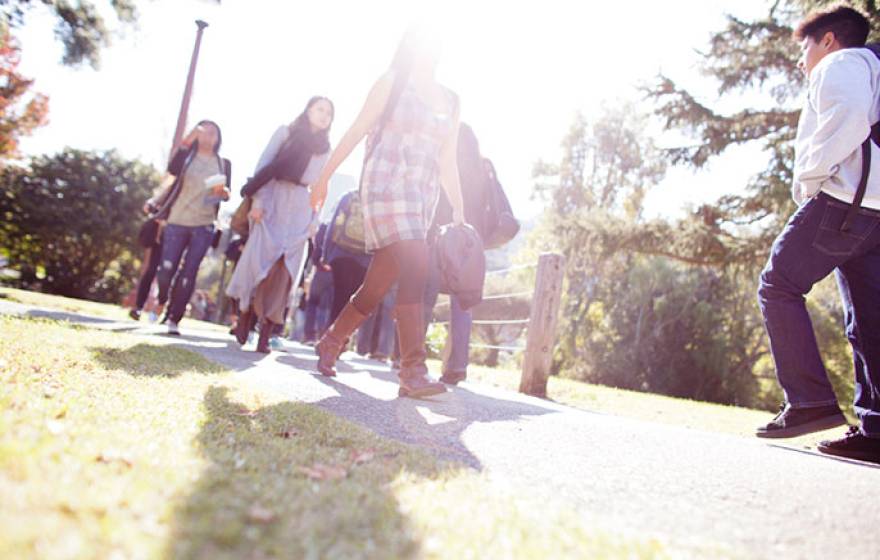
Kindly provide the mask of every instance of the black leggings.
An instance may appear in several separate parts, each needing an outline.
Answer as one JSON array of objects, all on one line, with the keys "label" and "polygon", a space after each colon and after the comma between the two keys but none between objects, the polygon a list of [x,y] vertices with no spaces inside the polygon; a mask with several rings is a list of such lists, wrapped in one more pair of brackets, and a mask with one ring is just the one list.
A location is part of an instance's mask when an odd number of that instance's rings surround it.
[{"label": "black leggings", "polygon": [[381,302],[388,291],[396,281],[398,285],[396,305],[422,304],[427,276],[428,250],[425,240],[407,240],[396,242],[375,252],[368,268],[363,284],[350,301],[362,314],[369,315]]},{"label": "black leggings", "polygon": [[352,258],[341,257],[333,260],[330,264],[333,278],[333,298],[331,307],[330,324],[334,321],[351,298],[365,280],[366,269],[362,265]]}]

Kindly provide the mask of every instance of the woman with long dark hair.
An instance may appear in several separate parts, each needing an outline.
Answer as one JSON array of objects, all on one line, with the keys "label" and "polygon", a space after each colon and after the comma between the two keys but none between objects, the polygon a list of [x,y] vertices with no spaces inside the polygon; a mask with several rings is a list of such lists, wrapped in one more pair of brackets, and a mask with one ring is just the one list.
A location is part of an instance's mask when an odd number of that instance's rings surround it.
[{"label": "woman with long dark hair", "polygon": [[168,313],[168,334],[179,334],[178,325],[194,292],[199,267],[214,238],[214,224],[221,201],[229,199],[229,187],[231,183],[231,162],[219,155],[222,138],[219,126],[211,120],[203,120],[184,138],[168,166],[168,173],[175,177],[171,187],[150,205],[157,208],[156,218],[166,222],[162,235],[160,260],[158,274],[160,312],[170,297]]},{"label": "woman with long dark hair", "polygon": [[324,202],[330,177],[364,136],[368,136],[361,187],[366,247],[373,255],[363,284],[316,346],[319,357],[318,370],[324,375],[333,376],[335,361],[351,334],[377,306],[392,285],[399,282],[395,312],[401,351],[401,367],[399,373],[399,395],[417,398],[445,392],[445,385],[433,381],[427,376],[423,303],[428,261],[426,238],[441,186],[453,205],[453,222],[463,223],[462,201],[456,159],[460,103],[455,93],[437,83],[434,76],[440,44],[415,29],[407,32],[399,46],[390,68],[373,86],[359,115],[341,140],[312,190],[312,204],[318,209]]},{"label": "woman with long dark hair", "polygon": [[227,288],[227,295],[238,300],[241,313],[236,331],[236,337],[240,344],[245,344],[254,320],[261,321],[257,352],[270,353],[269,339],[274,326],[282,324],[293,282],[300,278],[306,254],[305,247],[316,218],[309,201],[308,185],[316,180],[329,155],[329,130],[334,114],[333,102],[324,97],[317,96],[310,99],[305,109],[290,125],[281,127],[275,132],[258,163],[256,172],[243,189],[243,195],[252,196],[252,206],[249,216],[249,237]]}]

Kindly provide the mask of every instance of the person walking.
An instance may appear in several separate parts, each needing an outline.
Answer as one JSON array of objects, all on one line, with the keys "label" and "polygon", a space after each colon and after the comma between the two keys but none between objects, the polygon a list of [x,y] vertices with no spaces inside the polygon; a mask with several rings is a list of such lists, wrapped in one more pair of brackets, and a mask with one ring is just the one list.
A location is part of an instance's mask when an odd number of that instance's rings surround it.
[{"label": "person walking", "polygon": [[154,217],[166,222],[162,234],[160,263],[157,275],[159,288],[159,315],[169,301],[168,316],[168,334],[179,335],[178,325],[194,292],[199,267],[208,249],[213,244],[215,229],[214,224],[221,201],[229,199],[231,180],[231,162],[219,155],[222,138],[220,127],[213,121],[203,120],[184,138],[168,165],[168,173],[175,177],[172,185],[159,199],[147,201],[150,206],[158,209]]},{"label": "person walking", "polygon": [[299,280],[306,255],[305,247],[314,225],[316,214],[310,205],[308,185],[316,180],[329,155],[329,131],[334,115],[333,103],[325,97],[315,96],[310,99],[304,111],[289,125],[279,127],[270,140],[258,163],[256,173],[243,188],[242,195],[253,197],[249,217],[249,237],[227,287],[227,295],[238,300],[240,313],[235,337],[242,346],[247,342],[253,316],[259,323],[258,353],[270,353],[269,341],[274,326],[283,324],[293,283]]},{"label": "person walking", "polygon": [[405,34],[398,47],[390,68],[374,84],[358,116],[335,149],[311,193],[312,206],[319,209],[326,199],[329,179],[364,136],[368,136],[360,192],[363,211],[366,249],[373,254],[364,282],[317,344],[318,371],[325,376],[334,376],[337,357],[353,332],[373,311],[394,283],[399,282],[395,311],[401,351],[401,367],[399,371],[399,395],[418,398],[445,392],[445,386],[427,377],[423,300],[428,263],[427,232],[441,186],[452,204],[454,222],[464,222],[456,156],[460,108],[457,94],[436,82],[435,73],[439,52],[439,42],[414,28]]},{"label": "person walking", "polygon": [[880,118],[880,59],[865,46],[870,24],[864,15],[849,7],[841,6],[809,14],[795,29],[794,38],[802,44],[799,65],[808,78],[808,89],[795,140],[793,197],[799,206],[772,246],[770,257],[760,276],[758,295],[779,382],[786,396],[781,412],[770,422],[755,433],[761,437],[791,437],[846,424],[822,361],[804,298],[815,284],[833,272],[836,276],[843,302],[846,335],[852,345],[855,373],[854,410],[860,422],[839,439],[823,441],[817,447],[821,452],[880,463],[880,266],[880,153],[876,144]]},{"label": "person walking", "polygon": [[329,323],[334,322],[351,297],[363,282],[371,257],[365,248],[363,213],[359,194],[355,189],[344,194],[338,202],[325,234],[321,254],[321,267],[330,270],[333,280],[333,295]]}]

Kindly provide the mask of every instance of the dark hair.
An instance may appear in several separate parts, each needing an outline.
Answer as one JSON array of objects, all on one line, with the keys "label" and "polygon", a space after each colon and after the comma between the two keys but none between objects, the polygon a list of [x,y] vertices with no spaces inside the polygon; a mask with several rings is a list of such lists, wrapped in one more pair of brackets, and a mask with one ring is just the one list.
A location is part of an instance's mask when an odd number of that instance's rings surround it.
[{"label": "dark hair", "polygon": [[[302,112],[289,126],[291,134],[309,131],[308,111],[314,104],[322,100],[328,102],[331,108],[331,127],[335,112],[335,107],[332,101],[328,97],[316,95],[310,98],[305,108]],[[325,129],[314,134],[329,146],[329,135],[330,125]]]},{"label": "dark hair", "polygon": [[[214,121],[205,119],[198,122],[196,126],[199,126],[204,124],[208,124],[213,126],[217,132],[217,141],[214,147],[214,153],[219,154],[220,147],[222,143],[222,133],[220,128],[218,124]],[[195,152],[198,148],[198,141],[196,140],[193,144],[193,149]]]},{"label": "dark hair", "polygon": [[798,25],[793,32],[793,36],[796,40],[801,41],[808,37],[817,42],[821,40],[826,33],[831,32],[842,47],[847,48],[865,46],[870,29],[870,25],[864,14],[857,10],[843,4],[839,4],[831,8],[810,13]]}]

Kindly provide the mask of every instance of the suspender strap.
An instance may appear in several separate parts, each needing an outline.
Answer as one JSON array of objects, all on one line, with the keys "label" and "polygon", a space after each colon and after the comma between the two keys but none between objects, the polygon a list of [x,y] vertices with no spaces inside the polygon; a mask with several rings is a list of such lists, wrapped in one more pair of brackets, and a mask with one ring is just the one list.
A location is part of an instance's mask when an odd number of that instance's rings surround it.
[{"label": "suspender strap", "polygon": [[870,136],[861,144],[862,156],[862,171],[860,180],[852,203],[846,214],[843,222],[839,230],[845,232],[849,230],[854,219],[860,207],[866,191],[871,161],[871,144],[872,140]]}]

